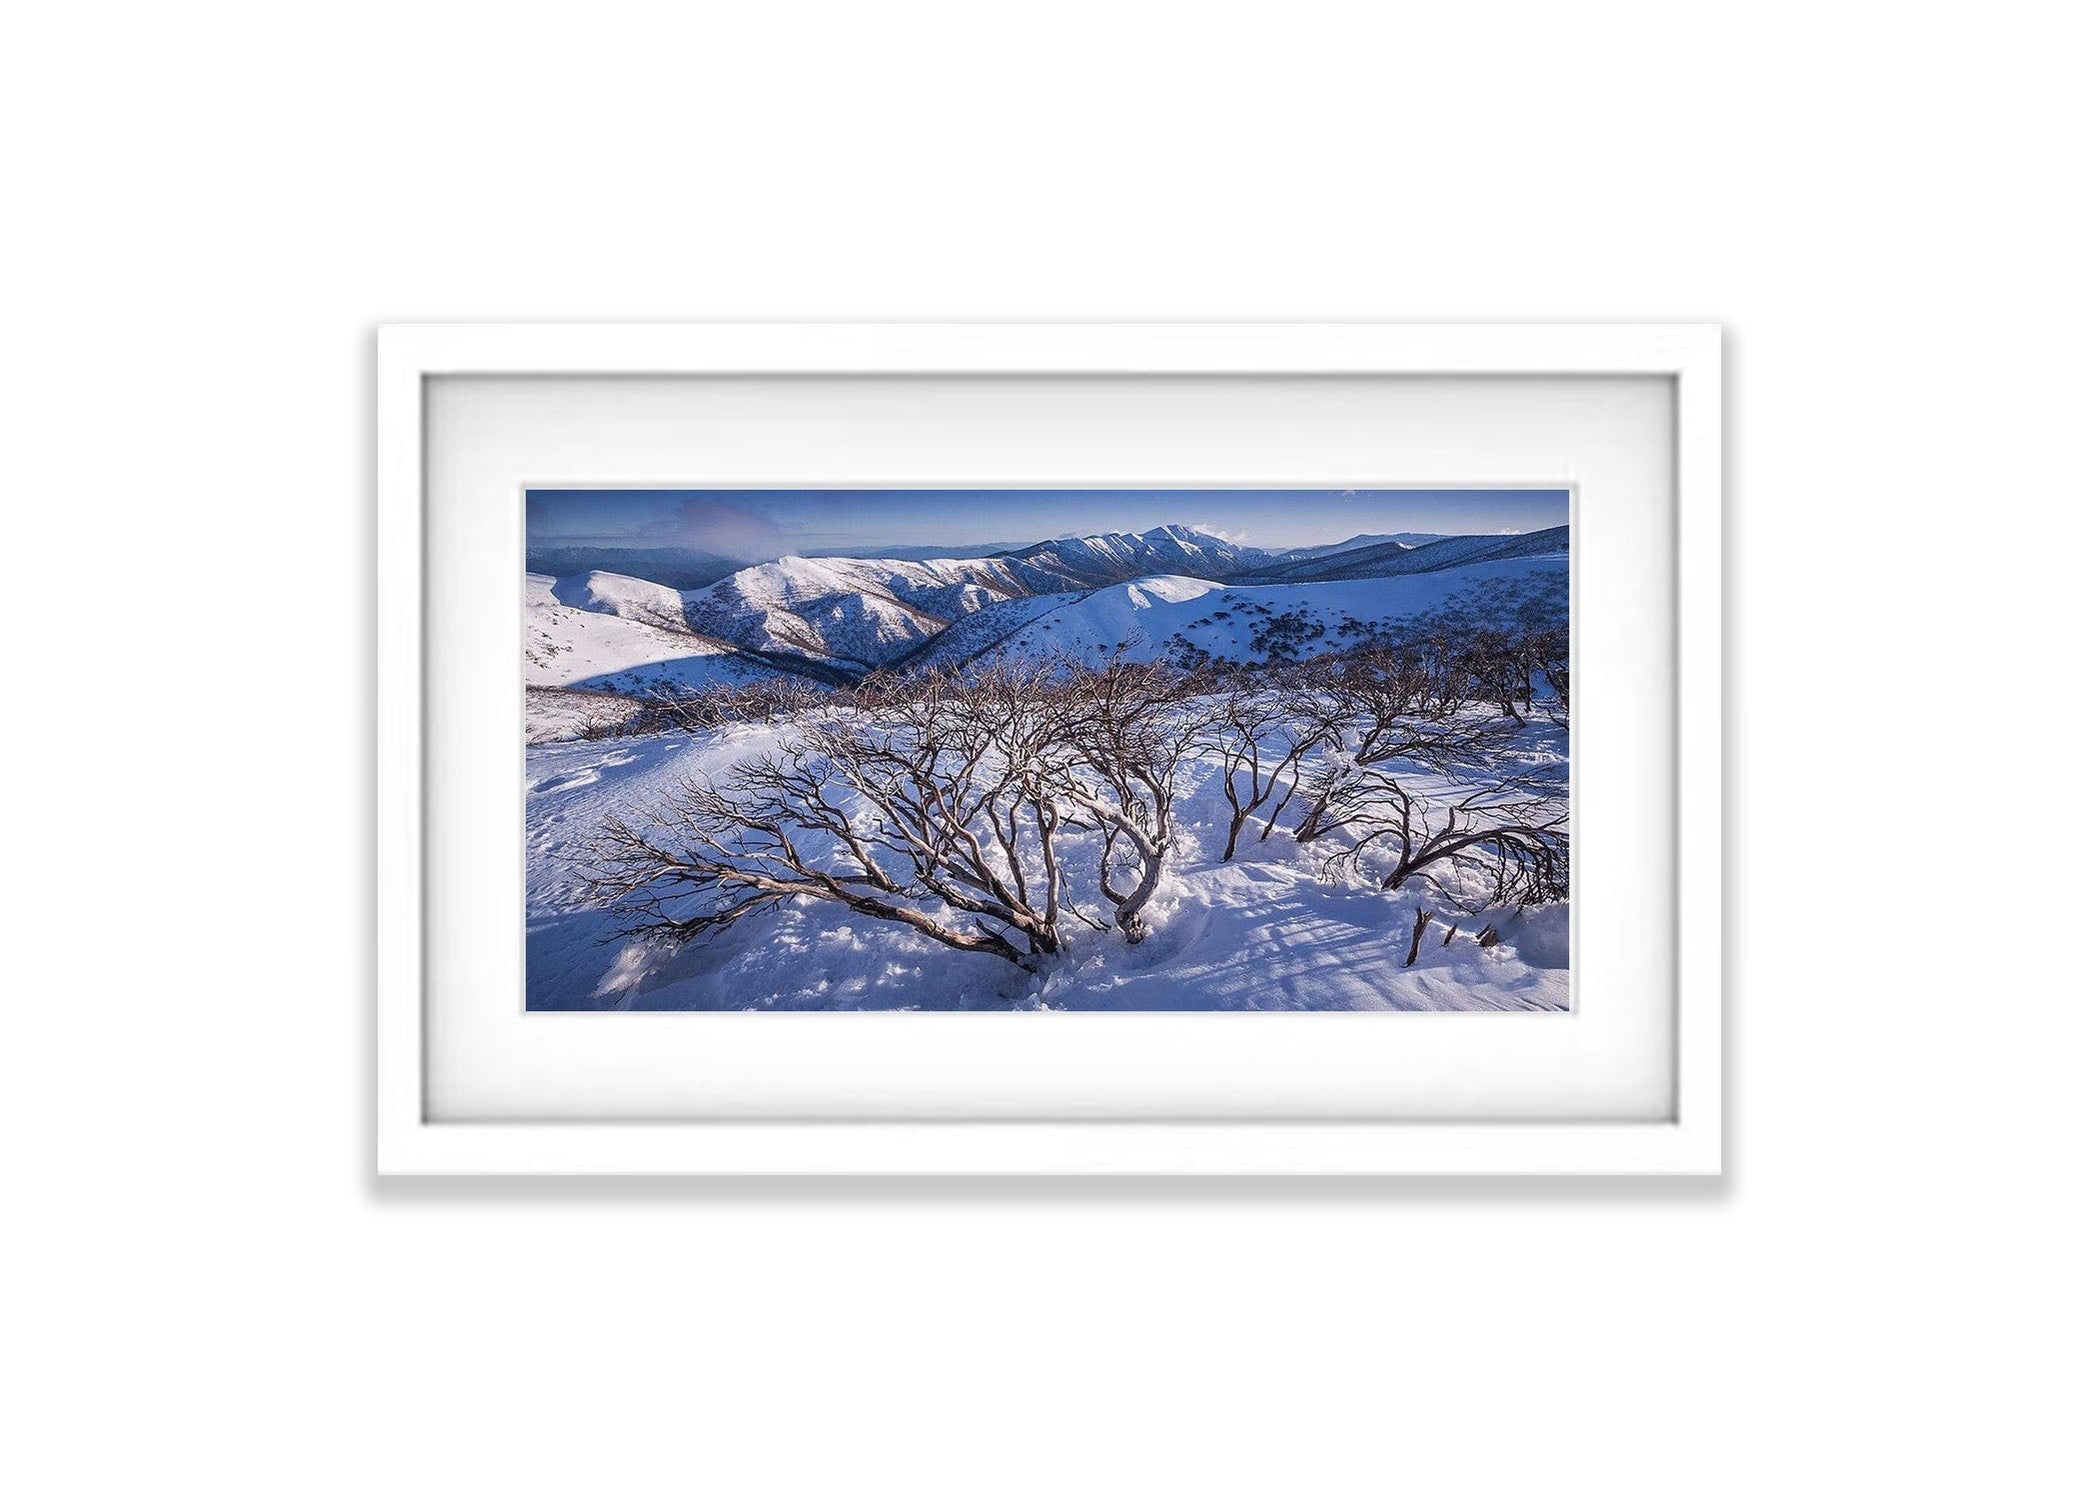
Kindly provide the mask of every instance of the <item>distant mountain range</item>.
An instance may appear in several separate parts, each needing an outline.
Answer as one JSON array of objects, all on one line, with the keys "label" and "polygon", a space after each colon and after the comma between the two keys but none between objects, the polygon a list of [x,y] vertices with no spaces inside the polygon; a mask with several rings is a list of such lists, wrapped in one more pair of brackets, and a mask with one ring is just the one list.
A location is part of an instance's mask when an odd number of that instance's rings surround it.
[{"label": "distant mountain range", "polygon": [[1290,548],[1271,553],[1279,560],[1302,560],[1375,545],[1392,544],[1414,547],[1445,539],[1443,533],[1388,533],[1384,534],[1360,534],[1345,541],[1317,546]]},{"label": "distant mountain range", "polygon": [[[1168,563],[1193,563],[1192,576],[1220,576],[1200,569],[1234,558],[1244,569],[1309,560],[1386,544],[1413,548],[1448,539],[1435,533],[1362,534],[1341,542],[1297,548],[1265,549],[1237,546],[1186,527],[1164,525],[1150,532],[1036,542],[809,549],[796,555],[805,558],[916,561],[1034,558],[1053,569],[1061,565],[1044,554],[1063,547],[1064,562],[1087,574],[1099,572],[1107,554]],[[753,564],[690,547],[625,547],[569,545],[527,548],[526,571],[555,578],[595,571],[613,573],[682,590],[703,589]],[[1108,543],[1106,554],[1095,543]]]},{"label": "distant mountain range", "polygon": [[964,559],[994,555],[1024,549],[1027,544],[1019,542],[989,542],[952,546],[871,546],[801,550],[797,555],[815,558],[845,558],[894,559],[920,561],[941,558]]},{"label": "distant mountain range", "polygon": [[[1147,531],[1056,539],[981,556],[785,557],[684,586],[599,566],[564,574],[539,565],[614,549],[559,549],[528,556],[538,608],[545,633],[557,622],[576,630],[589,615],[610,615],[654,631],[644,655],[655,657],[656,635],[697,637],[694,647],[715,659],[710,672],[730,668],[725,652],[756,669],[787,667],[841,677],[908,663],[971,659],[1062,610],[1061,617],[1028,637],[1051,645],[1077,629],[1084,641],[1165,604],[1202,625],[1197,599],[1215,584],[1229,581],[1235,603],[1247,588],[1263,591],[1245,607],[1260,613],[1291,585],[1402,577],[1459,569],[1475,570],[1427,589],[1388,590],[1393,609],[1420,608],[1477,578],[1531,575],[1526,558],[1564,573],[1569,529],[1563,526],[1522,535],[1402,539],[1372,536],[1289,554],[1252,549],[1185,526],[1169,525]],[[1112,587],[1139,583],[1109,606],[1074,613],[1071,605]],[[546,685],[591,685],[575,676],[550,671]],[[655,569],[668,549],[636,549],[641,561]],[[1348,606],[1369,608],[1373,593],[1347,596]],[[568,654],[580,666],[592,653],[580,644]],[[621,664],[640,647],[622,640]],[[679,566],[698,567],[697,554],[685,553]],[[1378,608],[1364,618],[1398,617]]]},{"label": "distant mountain range", "polygon": [[[747,560],[737,560],[691,547],[619,547],[570,545],[527,548],[525,571],[552,577],[567,577],[594,571],[617,574],[682,590],[703,589],[754,564]],[[1172,535],[1200,536],[1186,528],[1166,526],[1140,536],[1078,538],[1065,542],[989,542],[977,544],[812,549],[794,554],[798,558],[891,561],[972,560],[988,558],[1026,558],[1063,545],[1084,549],[1093,541],[1120,543],[1132,557],[1147,553],[1146,537],[1157,538],[1164,549],[1151,554],[1155,560],[1181,562],[1193,558],[1208,566],[1208,554],[1166,541]],[[1284,555],[1312,555],[1308,552],[1283,554],[1233,547],[1229,554],[1251,560]]]},{"label": "distant mountain range", "polygon": [[1307,558],[1251,568],[1243,577],[1248,582],[1286,583],[1401,576],[1424,573],[1472,563],[1567,552],[1570,545],[1570,528],[1564,525],[1511,536],[1447,536],[1418,544],[1372,540],[1371,544],[1326,552]]},{"label": "distant mountain range", "polygon": [[1144,533],[1121,533],[1047,541],[996,555],[974,558],[882,559],[790,557],[744,569],[683,599],[688,627],[752,651],[799,656],[832,664],[887,665],[921,646],[956,621],[1000,601],[1078,591],[1149,575],[1230,576],[1267,556],[1185,527],[1165,525]]},{"label": "distant mountain range", "polygon": [[563,546],[527,548],[525,564],[526,572],[562,578],[594,571],[618,574],[678,589],[704,588],[750,564],[692,548]]}]

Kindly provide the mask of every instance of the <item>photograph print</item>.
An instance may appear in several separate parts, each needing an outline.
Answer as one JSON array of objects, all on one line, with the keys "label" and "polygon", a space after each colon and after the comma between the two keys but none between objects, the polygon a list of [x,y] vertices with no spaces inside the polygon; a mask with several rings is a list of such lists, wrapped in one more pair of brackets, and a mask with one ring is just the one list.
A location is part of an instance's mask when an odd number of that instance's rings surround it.
[{"label": "photograph print", "polygon": [[1565,489],[919,490],[534,489],[525,496],[526,1007],[533,1010],[936,1011],[1564,1011],[1570,1008],[1570,493]]}]

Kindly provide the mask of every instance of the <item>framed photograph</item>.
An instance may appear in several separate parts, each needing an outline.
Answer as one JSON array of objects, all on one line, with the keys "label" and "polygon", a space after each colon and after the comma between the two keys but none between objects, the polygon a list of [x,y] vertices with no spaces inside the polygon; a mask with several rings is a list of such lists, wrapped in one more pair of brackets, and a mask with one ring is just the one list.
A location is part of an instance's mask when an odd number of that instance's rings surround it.
[{"label": "framed photograph", "polygon": [[1721,1170],[1721,409],[1718,329],[1683,325],[490,325],[389,327],[379,332],[379,1170],[383,1173],[1713,1174]]}]

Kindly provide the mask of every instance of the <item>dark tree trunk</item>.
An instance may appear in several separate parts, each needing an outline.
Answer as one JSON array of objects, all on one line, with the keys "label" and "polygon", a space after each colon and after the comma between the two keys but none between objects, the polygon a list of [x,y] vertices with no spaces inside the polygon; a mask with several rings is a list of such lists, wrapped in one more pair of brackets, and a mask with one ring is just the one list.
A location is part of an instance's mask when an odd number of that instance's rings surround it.
[{"label": "dark tree trunk", "polygon": [[1298,842],[1310,842],[1322,832],[1321,821],[1329,803],[1331,793],[1324,793],[1316,799],[1307,815],[1303,818],[1294,833]]},{"label": "dark tree trunk", "polygon": [[1416,962],[1423,935],[1430,922],[1428,914],[1423,908],[1417,907],[1412,929],[1411,943],[1403,966],[1410,967]]}]

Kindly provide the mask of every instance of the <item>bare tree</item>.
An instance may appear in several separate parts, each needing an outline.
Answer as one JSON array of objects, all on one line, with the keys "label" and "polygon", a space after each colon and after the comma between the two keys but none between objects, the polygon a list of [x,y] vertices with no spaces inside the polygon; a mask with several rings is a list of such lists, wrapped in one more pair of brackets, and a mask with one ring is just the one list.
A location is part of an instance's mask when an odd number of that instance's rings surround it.
[{"label": "bare tree", "polygon": [[1222,763],[1221,785],[1231,812],[1221,862],[1233,859],[1245,824],[1265,807],[1273,806],[1261,837],[1265,839],[1296,794],[1307,754],[1333,738],[1341,712],[1337,699],[1310,691],[1283,691],[1249,679],[1217,684],[1220,696],[1206,722],[1205,742]]},{"label": "bare tree", "polygon": [[673,728],[689,732],[709,731],[730,723],[767,722],[818,709],[833,701],[833,693],[810,679],[782,675],[733,684],[723,684],[697,692],[658,691],[649,697],[645,722],[650,732]]},{"label": "bare tree", "polygon": [[1487,764],[1508,741],[1508,729],[1462,710],[1463,698],[1442,658],[1440,641],[1419,652],[1385,649],[1361,652],[1344,659],[1332,676],[1334,758],[1314,768],[1304,788],[1309,803],[1294,832],[1299,842],[1309,842],[1339,831],[1384,800],[1390,778],[1380,772],[1405,760],[1436,769]]},{"label": "bare tree", "polygon": [[[1531,774],[1513,774],[1467,790],[1454,782],[1437,797],[1395,777],[1382,787],[1375,802],[1359,808],[1350,821],[1356,840],[1328,863],[1362,868],[1371,853],[1395,852],[1397,861],[1380,882],[1383,889],[1396,890],[1417,877],[1457,906],[1475,908],[1506,903],[1533,904],[1566,898],[1569,888],[1568,808],[1558,789]],[[1453,888],[1454,880],[1470,884],[1470,891]]]},{"label": "bare tree", "polygon": [[592,741],[625,736],[633,733],[638,713],[637,705],[631,700],[611,694],[578,694],[572,696],[581,705],[575,710],[573,736],[581,740]]},{"label": "bare tree", "polygon": [[1409,947],[1403,966],[1412,967],[1417,959],[1423,935],[1431,921],[1426,908],[1416,906]]},{"label": "bare tree", "polygon": [[1498,707],[1504,716],[1523,720],[1533,701],[1532,655],[1519,638],[1499,629],[1479,628],[1468,632],[1458,650],[1457,661],[1471,675],[1477,697]]},{"label": "bare tree", "polygon": [[1544,679],[1553,696],[1543,710],[1550,721],[1560,728],[1567,728],[1571,712],[1572,682],[1570,636],[1564,624],[1547,624],[1529,630],[1524,637],[1524,645],[1530,657],[1531,668]]},{"label": "bare tree", "polygon": [[1059,917],[1067,910],[1054,842],[1062,815],[1055,796],[1059,721],[1041,684],[1019,673],[992,673],[973,681],[938,677],[891,701],[879,717],[837,709],[797,725],[778,750],[740,763],[708,784],[686,778],[649,821],[607,817],[591,848],[587,878],[595,898],[632,919],[622,931],[682,944],[794,896],[830,901],[871,917],[901,923],[936,942],[1031,967],[1063,948]]},{"label": "bare tree", "polygon": [[[1517,728],[1474,703],[1476,641],[1451,632],[1266,672],[1214,666],[1197,673],[1116,653],[1104,662],[995,666],[869,681],[839,691],[790,678],[656,700],[653,723],[699,731],[743,721],[777,722],[773,748],[708,779],[683,780],[651,814],[608,817],[589,851],[586,877],[597,900],[628,918],[623,932],[681,944],[794,898],[831,902],[959,950],[986,953],[1032,969],[1066,950],[1073,920],[1139,943],[1173,855],[1182,766],[1201,748],[1220,756],[1232,815],[1222,858],[1234,858],[1245,828],[1266,813],[1265,839],[1292,803],[1309,803],[1293,831],[1301,842],[1334,835],[1347,843],[1331,863],[1374,864],[1388,890],[1418,878],[1455,900],[1454,885],[1493,901],[1553,899],[1567,887],[1565,796],[1540,775],[1504,772]],[[1109,919],[1071,888],[1073,859],[1086,859]],[[1550,656],[1552,641],[1525,642],[1526,663]]]},{"label": "bare tree", "polygon": [[1114,909],[1114,921],[1129,943],[1141,942],[1148,931],[1142,912],[1156,894],[1168,866],[1175,831],[1173,817],[1179,768],[1206,730],[1205,716],[1189,706],[1186,675],[1166,663],[1129,661],[1118,656],[1103,667],[1065,666],[1057,694],[1060,738],[1070,757],[1055,770],[1059,793],[1072,804],[1081,825],[1101,833],[1097,888]]}]

